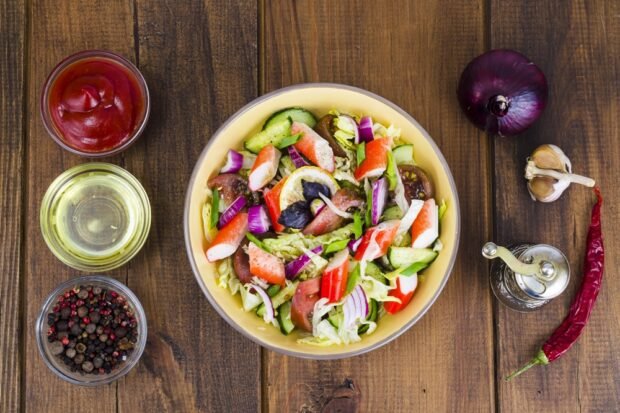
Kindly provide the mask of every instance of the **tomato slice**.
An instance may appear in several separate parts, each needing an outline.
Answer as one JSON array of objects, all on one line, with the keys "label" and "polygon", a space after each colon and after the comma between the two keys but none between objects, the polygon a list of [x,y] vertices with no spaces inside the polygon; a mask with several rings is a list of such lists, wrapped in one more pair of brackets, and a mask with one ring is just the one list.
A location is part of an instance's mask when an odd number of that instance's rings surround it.
[{"label": "tomato slice", "polygon": [[291,313],[291,320],[296,327],[303,329],[312,332],[312,317],[315,303],[318,301],[321,284],[321,278],[317,277],[299,283],[292,300]]},{"label": "tomato slice", "polygon": [[287,178],[284,178],[278,182],[272,189],[264,191],[264,198],[265,202],[271,221],[273,228],[276,232],[280,232],[284,231],[285,227],[281,224],[278,221],[281,212],[280,207],[280,203],[279,201],[281,190]]},{"label": "tomato slice", "polygon": [[256,276],[269,283],[273,284],[284,285],[285,283],[285,267],[283,261],[277,257],[261,249],[252,242],[250,242],[248,248],[250,272],[252,275]]},{"label": "tomato slice", "polygon": [[348,248],[335,254],[324,271],[321,280],[321,298],[327,298],[330,303],[337,302],[341,300],[345,292],[347,283],[349,263],[349,257]]}]

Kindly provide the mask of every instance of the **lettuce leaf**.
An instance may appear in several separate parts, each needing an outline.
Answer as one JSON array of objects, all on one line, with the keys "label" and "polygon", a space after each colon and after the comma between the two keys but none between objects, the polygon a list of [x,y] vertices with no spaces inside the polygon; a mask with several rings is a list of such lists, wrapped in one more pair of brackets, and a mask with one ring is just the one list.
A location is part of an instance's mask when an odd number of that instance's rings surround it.
[{"label": "lettuce leaf", "polygon": [[303,254],[305,250],[310,250],[320,245],[327,245],[334,242],[349,239],[353,232],[353,222],[343,227],[329,233],[318,236],[305,235],[300,232],[281,235],[275,238],[268,238],[263,240],[263,244],[272,251],[272,253],[280,258],[287,260],[291,260]]}]

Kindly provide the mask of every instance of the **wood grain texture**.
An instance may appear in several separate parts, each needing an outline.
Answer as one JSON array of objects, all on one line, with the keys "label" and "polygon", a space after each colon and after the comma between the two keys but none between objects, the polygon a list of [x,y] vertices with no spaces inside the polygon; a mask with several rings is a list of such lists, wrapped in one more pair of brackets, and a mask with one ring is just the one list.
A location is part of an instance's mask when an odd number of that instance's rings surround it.
[{"label": "wood grain texture", "polygon": [[451,278],[441,296],[424,318],[396,341],[370,354],[346,360],[321,362],[295,359],[267,352],[266,365],[268,408],[269,412],[318,411],[323,400],[325,390],[349,377],[361,388],[363,412],[394,411],[474,412],[494,410],[492,311],[485,264],[479,257],[479,250],[490,229],[490,208],[488,140],[466,121],[457,105],[455,91],[460,72],[467,61],[484,50],[484,9],[482,1],[374,1],[370,13],[367,2],[299,1],[281,1],[264,2],[263,93],[293,83],[318,81],[347,83],[367,89],[391,100],[413,115],[437,141],[453,171],[459,192],[462,211],[462,236],[459,257]]},{"label": "wood grain texture", "polygon": [[119,386],[119,411],[181,412],[256,412],[261,405],[259,347],[235,332],[209,305],[193,276],[186,256],[182,223],[186,188],[195,162],[212,133],[233,113],[257,95],[257,18],[256,3],[251,1],[229,2],[207,1],[159,2],[137,0],[136,5],[136,33],[138,41],[138,63],[150,87],[153,108],[149,124],[141,140],[125,154],[125,165],[145,186],[153,207],[153,221],[149,240],[143,252],[129,264],[128,285],[140,296],[149,320],[149,340],[142,362]]},{"label": "wood grain texture", "polygon": [[[33,0],[30,6],[30,19],[28,76],[27,115],[28,140],[27,157],[28,188],[26,205],[24,274],[26,307],[26,333],[24,406],[27,412],[72,411],[79,405],[81,411],[103,413],[116,411],[116,384],[94,388],[84,388],[67,383],[56,377],[44,364],[37,350],[34,332],[34,325],[44,299],[60,282],[81,274],[63,264],[54,257],[43,241],[39,225],[39,211],[43,195],[51,182],[62,172],[72,166],[86,162],[84,158],[73,156],[56,145],[48,136],[42,124],[39,112],[40,95],[45,79],[54,66],[65,57],[79,51],[89,49],[108,49],[133,59],[132,5],[122,0],[98,0],[86,2]],[[123,281],[126,276],[126,269],[110,272]],[[108,159],[114,163],[119,163],[120,157]],[[94,405],[88,400],[98,400]]]},{"label": "wood grain texture", "polygon": [[24,69],[25,57],[26,11],[24,1],[0,2],[0,84],[0,109],[0,192],[0,226],[2,233],[0,240],[0,412],[13,412],[19,409],[22,398],[20,386],[22,371],[23,354],[20,349],[22,343],[20,286],[22,281],[21,264],[22,238],[22,205],[24,133]]},{"label": "wood grain texture", "polygon": [[[620,264],[616,253],[620,248],[620,240],[615,229],[619,218],[620,189],[617,184],[617,172],[620,168],[620,145],[618,141],[620,41],[620,3],[599,1],[567,1],[531,2],[493,0],[491,7],[491,44],[493,48],[504,47],[520,50],[538,64],[546,74],[550,87],[549,107],[535,126],[517,139],[495,139],[495,196],[497,241],[504,244],[522,241],[544,242],[557,246],[568,256],[572,270],[572,278],[568,291],[542,310],[531,314],[520,314],[497,307],[499,407],[502,412],[545,411],[556,412],[610,412],[620,410],[620,353],[617,348],[620,337],[620,281],[616,275]],[[569,304],[581,281],[587,229],[594,198],[591,191],[583,187],[573,186],[554,204],[535,203],[530,200],[521,174],[526,156],[542,143],[552,143],[562,147],[572,161],[574,172],[596,178],[606,199],[603,209],[603,228],[606,244],[606,272],[601,292],[590,322],[578,343],[563,357],[547,367],[538,367],[512,382],[504,383],[501,378],[522,363],[526,362],[567,314]]]}]

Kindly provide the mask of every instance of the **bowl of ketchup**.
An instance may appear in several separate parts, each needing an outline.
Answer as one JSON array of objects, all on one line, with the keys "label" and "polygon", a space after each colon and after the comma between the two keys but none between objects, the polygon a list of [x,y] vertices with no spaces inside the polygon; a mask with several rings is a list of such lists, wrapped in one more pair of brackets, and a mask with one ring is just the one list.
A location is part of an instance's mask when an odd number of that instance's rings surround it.
[{"label": "bowl of ketchup", "polygon": [[66,58],[55,67],[45,83],[41,100],[41,113],[44,125],[52,138],[63,148],[78,155],[90,157],[100,157],[112,155],[120,152],[135,142],[145,128],[150,109],[150,100],[147,85],[143,76],[133,63],[123,57],[108,51],[93,50],[80,52]]}]

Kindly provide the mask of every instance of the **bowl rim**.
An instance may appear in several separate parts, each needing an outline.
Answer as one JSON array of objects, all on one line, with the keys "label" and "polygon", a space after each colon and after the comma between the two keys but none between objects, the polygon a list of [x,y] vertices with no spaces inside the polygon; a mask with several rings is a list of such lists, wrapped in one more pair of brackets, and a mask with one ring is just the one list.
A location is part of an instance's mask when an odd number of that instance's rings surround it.
[{"label": "bowl rim", "polygon": [[[458,253],[460,243],[461,217],[458,193],[453,175],[443,154],[431,136],[411,115],[394,103],[374,93],[358,87],[337,83],[321,82],[296,84],[277,89],[258,97],[245,105],[228,118],[211,136],[195,163],[187,189],[184,210],[183,224],[186,249],[194,277],[211,305],[216,311],[233,329],[260,346],[284,355],[305,359],[320,360],[332,360],[348,358],[364,354],[390,343],[408,330],[422,318],[438,298],[451,275]],[[384,339],[366,348],[335,354],[325,354],[317,355],[276,347],[252,335],[238,325],[217,302],[211,294],[202,279],[192,252],[192,248],[189,230],[189,214],[192,192],[200,167],[204,161],[212,145],[226,128],[240,116],[266,101],[280,94],[288,92],[315,88],[324,88],[341,89],[362,94],[378,101],[390,107],[401,115],[417,128],[433,149],[446,173],[451,189],[455,196],[453,202],[457,217],[454,250],[449,260],[446,272],[436,292],[416,316],[406,322],[404,326]]]}]

